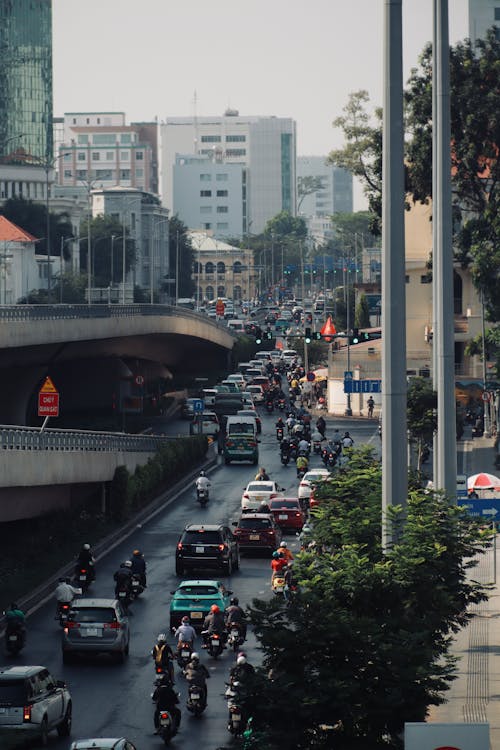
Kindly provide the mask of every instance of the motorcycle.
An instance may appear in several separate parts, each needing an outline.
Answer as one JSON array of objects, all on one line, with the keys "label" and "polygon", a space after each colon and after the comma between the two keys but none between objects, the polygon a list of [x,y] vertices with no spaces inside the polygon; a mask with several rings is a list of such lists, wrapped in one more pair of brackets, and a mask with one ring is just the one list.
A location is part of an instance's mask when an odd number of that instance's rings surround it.
[{"label": "motorcycle", "polygon": [[198,490],[197,488],[197,500],[200,504],[201,507],[203,507],[208,503],[209,499],[209,493],[208,489],[199,488]]},{"label": "motorcycle", "polygon": [[238,694],[239,682],[235,682],[232,685],[226,682],[226,690],[224,696],[228,703],[228,708],[229,712],[228,717],[228,723],[227,727],[229,732],[233,735],[238,736],[242,734],[247,723],[243,721],[243,713]]},{"label": "motorcycle", "polygon": [[189,686],[187,703],[186,704],[188,710],[196,716],[200,716],[206,708],[206,702],[204,699],[203,692],[199,685],[191,684]]},{"label": "motorcycle", "polygon": [[281,463],[285,466],[287,466],[290,460],[290,452],[289,450],[283,451],[283,449],[280,453],[280,455]]},{"label": "motorcycle", "polygon": [[130,583],[120,583],[115,588],[115,598],[119,600],[127,608],[131,601],[131,587]]},{"label": "motorcycle", "polygon": [[165,745],[168,745],[177,732],[177,728],[175,720],[169,711],[163,710],[159,712],[158,724],[159,724],[157,732],[158,736],[163,740]]},{"label": "motorcycle", "polygon": [[266,409],[269,414],[273,413],[274,407],[273,403],[271,400],[267,400],[269,401],[266,401]]},{"label": "motorcycle", "polygon": [[224,649],[224,645],[222,636],[218,633],[213,633],[208,636],[208,640],[207,649],[209,653],[213,658],[217,658],[222,653]]},{"label": "motorcycle", "polygon": [[58,619],[61,627],[64,627],[68,619],[69,612],[71,608],[71,602],[63,602],[59,601],[57,604],[57,610],[55,619]]},{"label": "motorcycle", "polygon": [[297,467],[297,472],[296,470],[297,478],[300,480],[304,477],[308,470],[308,468],[307,466],[303,466],[301,467]]},{"label": "motorcycle", "polygon": [[285,590],[286,582],[284,573],[280,572],[273,575],[271,583],[272,590],[275,595],[283,595]]},{"label": "motorcycle", "polygon": [[242,631],[240,627],[233,623],[230,627],[228,638],[228,647],[232,649],[236,653],[244,643],[244,639]]},{"label": "motorcycle", "polygon": [[178,649],[177,654],[177,661],[181,669],[184,669],[190,661],[192,652],[192,647],[191,643],[187,642],[181,642]]},{"label": "motorcycle", "polygon": [[278,441],[279,442],[283,441],[284,433],[283,427],[279,427],[277,428],[276,429],[276,437]]},{"label": "motorcycle", "polygon": [[316,439],[314,440],[313,441],[313,452],[318,455],[321,453],[321,440],[317,439]]},{"label": "motorcycle", "polygon": [[142,584],[141,577],[139,574],[133,574],[131,580],[131,595],[133,599],[137,599],[143,592],[144,588]]},{"label": "motorcycle", "polygon": [[83,567],[79,567],[76,572],[75,581],[78,587],[81,588],[84,595],[89,588],[92,581],[91,572],[88,568]]},{"label": "motorcycle", "polygon": [[280,411],[284,411],[286,407],[286,403],[285,399],[279,399],[278,402],[278,408]]},{"label": "motorcycle", "polygon": [[5,636],[5,641],[6,649],[8,653],[15,656],[21,651],[25,644],[25,636],[24,629],[20,624],[12,623],[7,625]]},{"label": "motorcycle", "polygon": [[328,452],[326,464],[325,464],[327,468],[333,468],[337,462],[337,455],[335,452],[331,451],[329,452]]}]

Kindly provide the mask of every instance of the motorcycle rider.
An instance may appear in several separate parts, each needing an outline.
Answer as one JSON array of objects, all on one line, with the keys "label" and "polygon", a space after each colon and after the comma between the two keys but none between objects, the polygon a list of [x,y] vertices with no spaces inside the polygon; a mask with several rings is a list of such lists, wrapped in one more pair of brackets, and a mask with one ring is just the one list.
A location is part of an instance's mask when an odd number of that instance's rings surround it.
[{"label": "motorcycle rider", "polygon": [[177,650],[180,651],[182,643],[189,643],[192,650],[196,636],[196,632],[190,624],[189,617],[186,615],[182,617],[181,624],[174,632],[174,635],[178,640]]},{"label": "motorcycle rider", "polygon": [[155,683],[156,687],[152,695],[152,699],[156,704],[154,719],[154,723],[157,734],[159,729],[159,716],[162,711],[167,711],[172,715],[173,723],[173,735],[177,732],[180,726],[181,718],[181,711],[176,707],[179,702],[177,693],[174,690],[169,680],[168,675],[162,675]]},{"label": "motorcycle rider", "polygon": [[294,558],[292,553],[288,548],[287,542],[286,541],[282,541],[282,542],[279,547],[278,546],[277,552],[283,556],[287,563],[292,562]]},{"label": "motorcycle rider", "polygon": [[243,652],[239,652],[237,658],[236,663],[230,670],[230,683],[232,684],[236,681],[244,685],[250,680],[252,679],[255,674],[255,669],[247,660],[246,656]]},{"label": "motorcycle rider", "polygon": [[298,446],[298,450],[303,453],[308,454],[310,450],[310,444],[303,436],[299,441]]},{"label": "motorcycle rider", "polygon": [[353,446],[354,445],[354,441],[350,435],[348,431],[346,431],[343,438],[342,439],[342,444],[343,448],[349,448]]},{"label": "motorcycle rider", "polygon": [[82,589],[73,586],[70,582],[69,578],[62,577],[58,579],[58,584],[55,591],[55,596],[57,601],[56,610],[56,614],[59,615],[59,611],[62,605],[66,604],[70,605],[76,595],[82,595]]},{"label": "motorcycle rider", "polygon": [[266,471],[264,467],[261,467],[255,477],[255,481],[269,481],[269,476]]},{"label": "motorcycle rider", "polygon": [[124,587],[127,592],[127,595],[130,596],[131,590],[131,582],[132,574],[131,570],[132,566],[132,562],[129,560],[121,563],[119,569],[115,573],[113,577],[116,583],[115,588],[115,597],[118,598],[118,594],[120,589]]},{"label": "motorcycle rider", "polygon": [[77,561],[75,568],[75,573],[78,574],[80,569],[84,568],[88,570],[90,575],[90,581],[94,581],[96,577],[95,572],[95,559],[92,552],[91,547],[89,543],[84,543],[79,553]]},{"label": "motorcycle rider", "polygon": [[218,605],[215,604],[211,606],[209,614],[205,617],[202,634],[204,642],[202,648],[206,648],[209,636],[215,633],[220,636],[223,644],[225,644],[227,634],[225,627],[225,618]]},{"label": "motorcycle rider", "polygon": [[257,511],[259,513],[268,514],[271,512],[269,504],[264,500],[261,502]]},{"label": "motorcycle rider", "polygon": [[272,553],[271,567],[272,571],[272,580],[276,574],[282,573],[284,569],[287,565],[287,561],[277,550]]},{"label": "motorcycle rider", "polygon": [[296,460],[297,476],[298,476],[303,473],[305,474],[307,472],[308,468],[308,460],[306,456],[300,455],[299,455]]},{"label": "motorcycle rider", "polygon": [[316,423],[316,427],[318,431],[322,436],[324,439],[325,435],[326,427],[326,423],[322,415],[317,419]]},{"label": "motorcycle rider", "polygon": [[144,556],[139,549],[134,549],[131,560],[132,564],[131,571],[132,575],[138,575],[142,586],[146,589],[146,564]]},{"label": "motorcycle rider", "polygon": [[201,491],[206,492],[208,498],[208,491],[211,485],[210,480],[206,476],[204,471],[202,470],[199,475],[195,482],[197,494]]},{"label": "motorcycle rider", "polygon": [[167,642],[167,638],[165,633],[160,633],[157,638],[157,642],[154,646],[151,653],[156,667],[164,670],[164,673],[168,673],[171,683],[174,684],[174,674],[173,663],[174,655],[170,646]]},{"label": "motorcycle rider", "polygon": [[234,626],[238,629],[244,642],[245,638],[246,640],[247,630],[246,615],[243,609],[239,605],[239,601],[238,597],[232,597],[230,600],[230,606],[226,608],[225,613],[227,630],[230,631],[231,627]]},{"label": "motorcycle rider", "polygon": [[200,658],[198,652],[193,652],[190,661],[184,669],[184,674],[188,683],[188,695],[189,693],[189,686],[195,685],[201,689],[202,695],[202,704],[204,708],[207,703],[207,692],[206,679],[210,678],[210,675],[205,666],[200,663]]},{"label": "motorcycle rider", "polygon": [[15,632],[20,632],[22,644],[24,644],[26,640],[26,636],[25,615],[16,602],[12,602],[9,609],[5,611],[6,625],[6,637]]}]

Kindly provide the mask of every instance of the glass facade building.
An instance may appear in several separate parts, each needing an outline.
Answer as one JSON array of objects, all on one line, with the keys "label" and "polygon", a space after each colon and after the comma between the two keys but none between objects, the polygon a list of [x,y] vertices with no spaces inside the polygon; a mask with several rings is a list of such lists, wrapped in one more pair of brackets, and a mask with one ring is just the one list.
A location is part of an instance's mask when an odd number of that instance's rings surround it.
[{"label": "glass facade building", "polygon": [[34,161],[47,163],[53,160],[52,105],[52,0],[0,0],[0,158],[3,163],[30,163],[32,156]]}]

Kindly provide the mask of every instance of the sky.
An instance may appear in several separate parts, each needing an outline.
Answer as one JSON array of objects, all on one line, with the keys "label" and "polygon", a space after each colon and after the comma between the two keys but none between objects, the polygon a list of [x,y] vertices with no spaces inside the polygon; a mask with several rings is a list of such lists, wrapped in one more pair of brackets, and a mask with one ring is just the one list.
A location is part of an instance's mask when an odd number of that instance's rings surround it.
[{"label": "sky", "polygon": [[[342,132],[331,125],[334,119],[340,116],[351,92],[366,89],[374,106],[382,105],[383,41],[384,0],[242,0],[141,0],[52,0],[53,18],[54,115],[61,116],[66,112],[125,111],[128,122],[160,120],[173,116],[220,116],[229,106],[244,115],[292,117],[297,123],[297,155],[323,155],[343,145]],[[404,81],[408,78],[426,42],[432,39],[432,0],[402,0],[403,16]],[[467,0],[449,0],[450,40],[452,44],[467,36]]]}]

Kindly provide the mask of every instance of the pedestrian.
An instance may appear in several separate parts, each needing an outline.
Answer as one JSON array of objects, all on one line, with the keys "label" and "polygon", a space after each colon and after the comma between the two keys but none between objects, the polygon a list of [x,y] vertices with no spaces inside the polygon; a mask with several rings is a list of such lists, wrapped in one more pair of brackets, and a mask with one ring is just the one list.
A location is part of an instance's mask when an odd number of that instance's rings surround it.
[{"label": "pedestrian", "polygon": [[370,396],[367,401],[368,411],[368,418],[373,418],[373,414],[375,402],[372,396]]}]

